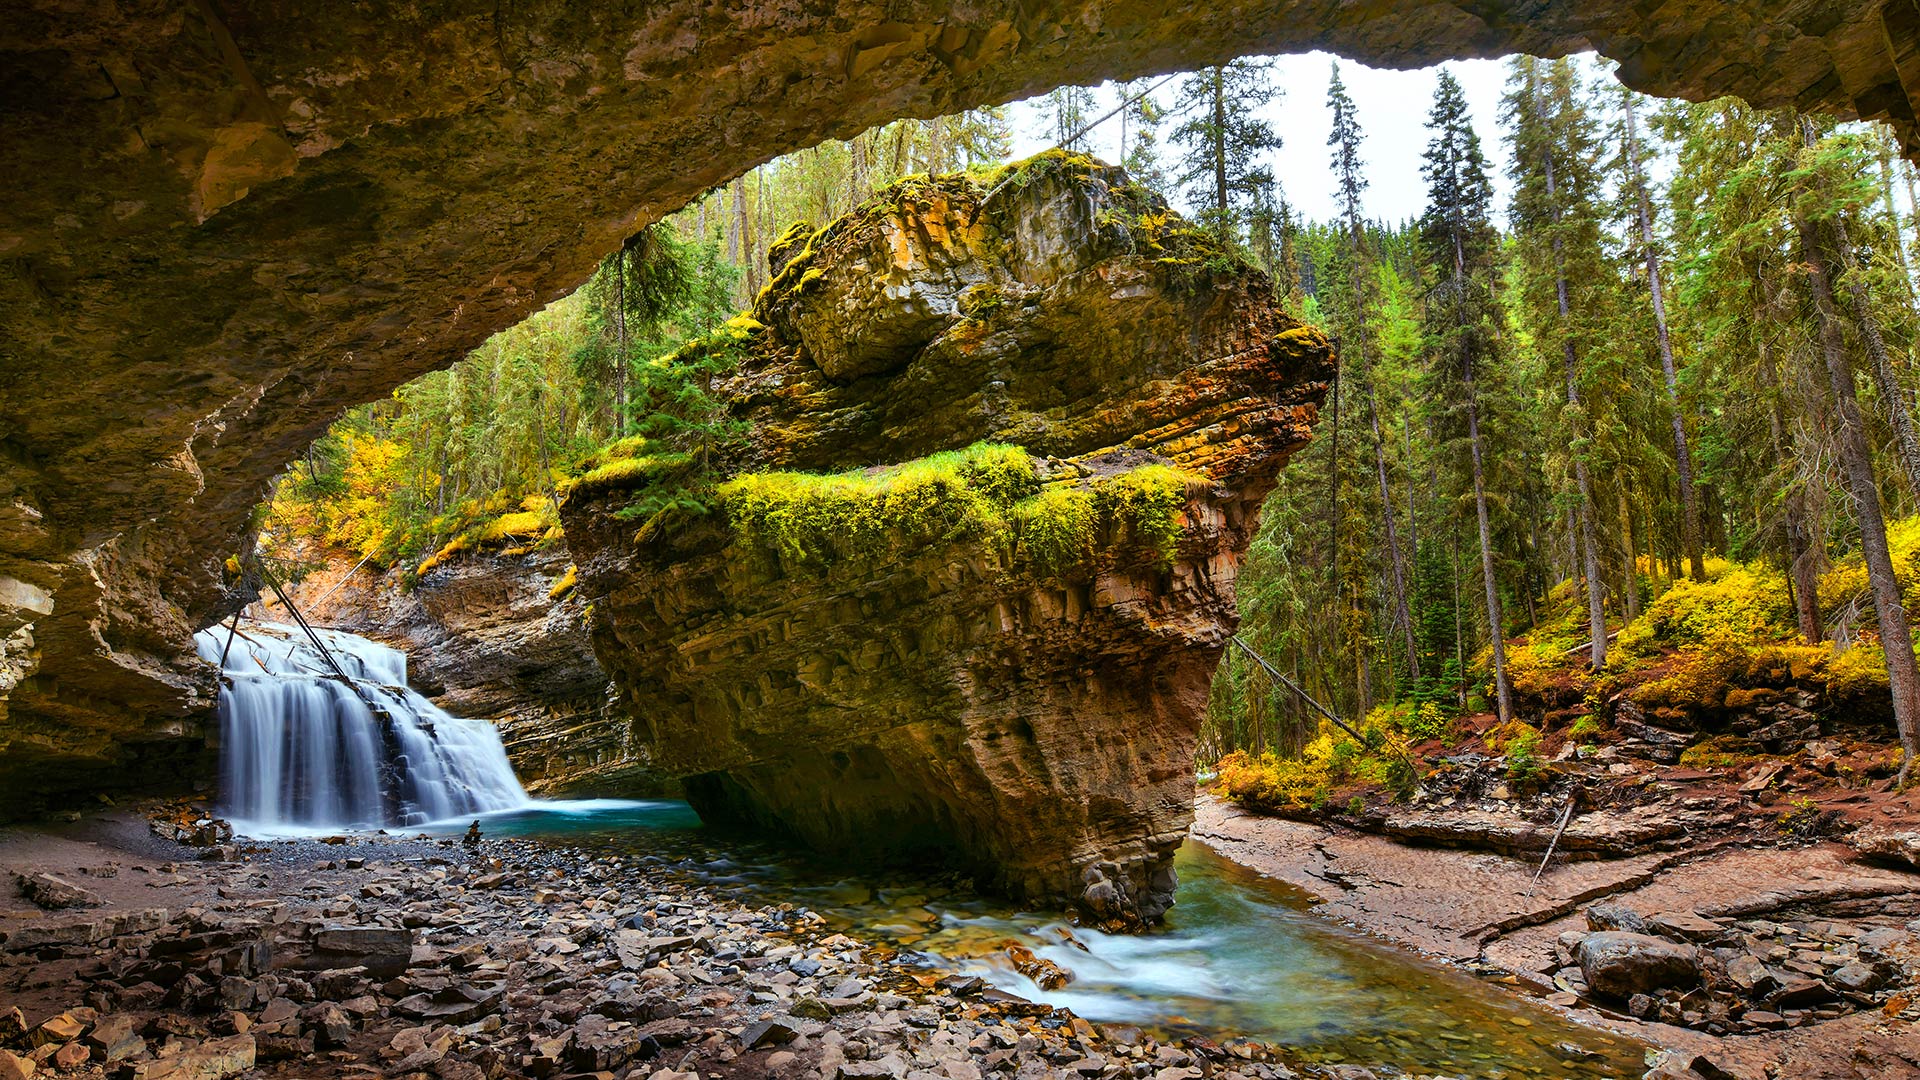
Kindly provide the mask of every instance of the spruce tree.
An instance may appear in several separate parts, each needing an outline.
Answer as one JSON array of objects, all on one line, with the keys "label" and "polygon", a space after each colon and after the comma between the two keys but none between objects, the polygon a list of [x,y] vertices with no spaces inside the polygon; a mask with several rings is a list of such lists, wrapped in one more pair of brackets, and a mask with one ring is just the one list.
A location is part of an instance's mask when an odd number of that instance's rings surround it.
[{"label": "spruce tree", "polygon": [[[1605,582],[1601,572],[1597,504],[1591,461],[1595,446],[1594,426],[1582,393],[1583,353],[1600,344],[1591,333],[1595,311],[1607,298],[1595,296],[1592,286],[1609,277],[1599,240],[1594,126],[1581,101],[1572,61],[1515,58],[1506,102],[1516,188],[1512,214],[1520,256],[1523,294],[1531,294],[1530,309],[1542,338],[1557,339],[1565,397],[1563,415],[1569,437],[1576,558],[1587,595],[1590,668],[1598,671],[1606,660]],[[1571,277],[1584,285],[1577,319]]]},{"label": "spruce tree", "polygon": [[1242,223],[1274,182],[1265,155],[1281,146],[1281,139],[1259,112],[1280,94],[1271,81],[1271,61],[1257,58],[1242,58],[1197,72],[1182,79],[1174,111],[1187,117],[1172,133],[1172,141],[1183,150],[1174,179],[1193,205],[1199,208],[1198,216],[1227,240],[1238,236]]},{"label": "spruce tree", "polygon": [[1118,115],[1120,163],[1136,184],[1157,191],[1165,186],[1165,177],[1159,159],[1160,152],[1158,130],[1165,114],[1148,91],[1152,80],[1137,79],[1117,84],[1116,89],[1121,104]]},{"label": "spruce tree", "polygon": [[1052,91],[1043,99],[1054,146],[1073,152],[1080,153],[1087,151],[1086,130],[1087,124],[1096,117],[1094,93],[1089,87],[1063,86]]},{"label": "spruce tree", "polygon": [[1513,719],[1513,702],[1504,641],[1504,624],[1485,480],[1486,470],[1475,369],[1489,360],[1495,352],[1491,289],[1498,240],[1490,218],[1492,191],[1483,154],[1460,83],[1443,68],[1427,125],[1432,134],[1423,158],[1422,173],[1428,184],[1428,205],[1420,224],[1423,251],[1436,284],[1430,308],[1428,333],[1440,383],[1449,387],[1465,418],[1498,716],[1503,723]]},{"label": "spruce tree", "polygon": [[1407,683],[1412,684],[1420,678],[1420,663],[1408,601],[1409,564],[1402,550],[1390,487],[1385,446],[1374,376],[1368,365],[1370,325],[1366,284],[1371,272],[1361,214],[1362,194],[1367,186],[1360,155],[1362,132],[1336,62],[1332,67],[1327,101],[1334,118],[1328,140],[1345,233],[1352,308],[1348,333],[1342,338],[1353,358],[1353,368],[1367,411],[1380,504],[1380,519],[1387,546],[1394,620],[1404,643]]}]

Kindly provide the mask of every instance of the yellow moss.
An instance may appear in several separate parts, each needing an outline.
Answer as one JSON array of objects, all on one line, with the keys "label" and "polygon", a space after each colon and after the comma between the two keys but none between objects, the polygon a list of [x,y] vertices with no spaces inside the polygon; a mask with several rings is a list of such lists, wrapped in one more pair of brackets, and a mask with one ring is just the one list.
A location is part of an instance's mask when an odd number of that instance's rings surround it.
[{"label": "yellow moss", "polygon": [[551,600],[558,601],[563,599],[572,592],[578,582],[578,576],[577,565],[569,564],[565,572],[549,590],[548,595]]}]

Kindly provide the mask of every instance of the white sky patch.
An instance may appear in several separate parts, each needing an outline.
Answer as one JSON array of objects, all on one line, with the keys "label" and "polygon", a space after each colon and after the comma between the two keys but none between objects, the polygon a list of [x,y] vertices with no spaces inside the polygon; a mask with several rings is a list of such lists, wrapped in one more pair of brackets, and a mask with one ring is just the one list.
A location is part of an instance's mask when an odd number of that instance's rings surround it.
[{"label": "white sky patch", "polygon": [[[1429,135],[1424,125],[1435,92],[1440,66],[1408,71],[1382,70],[1341,58],[1341,70],[1365,136],[1363,158],[1370,185],[1363,198],[1367,217],[1392,224],[1418,217],[1424,210],[1427,190],[1419,168]],[[1267,117],[1284,144],[1270,162],[1295,212],[1311,220],[1330,220],[1337,213],[1327,138],[1333,121],[1325,97],[1334,56],[1324,51],[1277,57],[1272,77],[1283,93],[1267,108]],[[1447,62],[1465,92],[1492,173],[1497,213],[1503,220],[1511,186],[1507,176],[1508,156],[1499,134],[1498,118],[1507,69],[1504,61],[1476,60]],[[1052,134],[1041,98],[1011,105],[1015,159],[1050,147]],[[1098,126],[1089,138],[1096,156],[1118,160],[1118,118]],[[1096,93],[1096,118],[1119,100],[1113,84],[1103,84]],[[1177,79],[1153,95],[1163,107],[1170,107],[1177,97]],[[1160,129],[1164,161],[1173,151],[1167,141],[1178,120],[1170,116]],[[1166,192],[1179,206],[1185,203],[1176,192]]]}]

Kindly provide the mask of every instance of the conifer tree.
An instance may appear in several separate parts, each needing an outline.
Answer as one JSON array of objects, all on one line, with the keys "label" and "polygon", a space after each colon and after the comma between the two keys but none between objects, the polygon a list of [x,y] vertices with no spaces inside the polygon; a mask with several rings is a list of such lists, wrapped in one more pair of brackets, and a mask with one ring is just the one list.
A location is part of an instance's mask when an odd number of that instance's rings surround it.
[{"label": "conifer tree", "polygon": [[1274,180],[1265,155],[1281,146],[1281,139],[1258,113],[1280,94],[1271,81],[1270,60],[1243,58],[1195,72],[1181,81],[1174,111],[1187,117],[1172,133],[1172,141],[1183,150],[1174,179],[1199,211],[1198,216],[1226,239],[1237,238],[1242,222]]},{"label": "conifer tree", "polygon": [[1119,162],[1136,184],[1158,191],[1165,185],[1165,177],[1159,159],[1160,152],[1158,130],[1165,114],[1148,91],[1152,81],[1145,79],[1137,79],[1117,84],[1116,89],[1121,104],[1117,118],[1119,127]]},{"label": "conifer tree", "polygon": [[1095,101],[1093,91],[1088,87],[1062,86],[1047,94],[1044,101],[1054,146],[1073,152],[1085,152],[1087,148],[1086,139],[1088,123],[1095,118]]},{"label": "conifer tree", "polygon": [[1360,155],[1362,132],[1336,62],[1332,66],[1327,101],[1333,117],[1328,141],[1344,227],[1351,286],[1351,314],[1349,331],[1343,338],[1353,359],[1352,366],[1367,410],[1379,497],[1382,528],[1387,545],[1394,619],[1405,646],[1406,680],[1411,684],[1420,680],[1420,663],[1408,601],[1408,563],[1401,546],[1390,487],[1385,446],[1374,377],[1368,366],[1370,325],[1367,290],[1371,269],[1361,214],[1362,193],[1368,185]]},{"label": "conifer tree", "polygon": [[[1594,427],[1582,396],[1582,344],[1595,344],[1576,320],[1569,279],[1572,274],[1589,284],[1603,280],[1593,169],[1594,131],[1577,93],[1577,78],[1570,60],[1542,61],[1524,56],[1513,61],[1513,77],[1506,101],[1516,184],[1513,218],[1521,255],[1523,290],[1536,296],[1535,308],[1545,307],[1537,319],[1545,337],[1558,340],[1565,397],[1564,415],[1571,439],[1576,558],[1587,596],[1590,667],[1599,671],[1606,659],[1605,583],[1601,571],[1595,490],[1590,463],[1595,444]],[[1592,316],[1584,304],[1581,316]]]},{"label": "conifer tree", "polygon": [[1485,478],[1485,458],[1475,372],[1494,355],[1495,339],[1490,308],[1497,238],[1491,223],[1492,189],[1478,135],[1474,131],[1463,89],[1451,73],[1443,69],[1427,125],[1432,134],[1423,159],[1423,175],[1428,184],[1428,206],[1421,222],[1422,248],[1437,282],[1429,312],[1429,334],[1442,382],[1458,377],[1454,390],[1466,421],[1476,519],[1498,715],[1503,724],[1514,716],[1504,639],[1505,632]]}]

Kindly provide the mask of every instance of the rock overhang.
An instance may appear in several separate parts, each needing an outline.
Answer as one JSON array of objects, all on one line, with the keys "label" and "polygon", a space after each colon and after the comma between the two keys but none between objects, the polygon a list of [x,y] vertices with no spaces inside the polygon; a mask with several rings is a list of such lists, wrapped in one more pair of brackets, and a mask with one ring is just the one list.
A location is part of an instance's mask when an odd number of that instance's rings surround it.
[{"label": "rock overhang", "polygon": [[1021,5],[839,3],[825,8],[670,1],[625,14],[558,2],[336,8],[285,2],[103,8],[71,0],[28,0],[0,15],[0,168],[11,196],[0,209],[0,570],[34,603],[0,602],[0,777],[24,790],[59,770],[62,743],[89,747],[67,779],[75,792],[142,775],[136,765],[209,700],[186,637],[223,609],[219,564],[244,543],[249,512],[269,480],[340,412],[463,353],[581,279],[621,238],[715,184],[781,152],[902,116],[929,116],[1075,83],[1194,67],[1238,54],[1318,48],[1393,67],[1512,51],[1550,55],[1591,47],[1620,61],[1623,79],[1645,92],[1699,98],[1730,92],[1756,103],[1890,119],[1912,146],[1920,18],[1910,0],[1657,6],[1612,2],[1323,4],[1237,0],[1195,7],[1057,0]]}]

